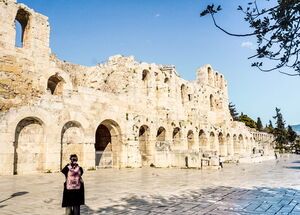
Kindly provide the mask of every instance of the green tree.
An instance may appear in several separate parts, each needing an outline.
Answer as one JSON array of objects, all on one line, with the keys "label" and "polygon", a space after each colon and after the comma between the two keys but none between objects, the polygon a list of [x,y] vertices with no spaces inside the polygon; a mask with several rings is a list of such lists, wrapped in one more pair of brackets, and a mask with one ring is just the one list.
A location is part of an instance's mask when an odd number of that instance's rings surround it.
[{"label": "green tree", "polygon": [[269,124],[267,125],[266,126],[265,131],[269,133],[273,133],[274,128],[271,120],[269,120]]},{"label": "green tree", "polygon": [[292,143],[296,140],[297,136],[297,133],[293,130],[291,126],[289,124],[287,131],[287,140],[291,143]]},{"label": "green tree", "polygon": [[256,126],[258,131],[262,131],[263,129],[263,127],[260,117],[257,118]]},{"label": "green tree", "polygon": [[281,113],[280,114],[280,109],[276,107],[276,115],[273,117],[276,121],[276,126],[273,131],[273,133],[275,137],[276,144],[276,148],[281,149],[279,150],[286,149],[288,143],[287,134],[285,127],[285,122]]},{"label": "green tree", "polygon": [[269,120],[269,124],[268,127],[272,129],[274,128],[271,120]]},{"label": "green tree", "polygon": [[256,126],[256,122],[248,116],[242,113],[241,114],[239,118],[239,121],[244,122],[246,126],[250,127],[251,128],[256,128],[254,129],[258,128]]},{"label": "green tree", "polygon": [[238,121],[239,119],[239,114],[237,113],[235,105],[231,102],[230,102],[228,106],[230,111],[230,113],[234,121]]},{"label": "green tree", "polygon": [[[215,14],[222,10],[221,6],[209,5],[200,14],[200,16],[211,15],[214,25],[219,29],[228,35],[240,37],[256,36],[257,44],[256,53],[248,58],[250,59],[257,59],[252,63],[252,67],[256,67],[262,71],[267,72],[278,70],[283,73],[290,75],[300,75],[300,63],[299,59],[300,49],[300,24],[299,26],[300,18],[300,0],[277,0],[276,3],[268,8],[262,7],[258,4],[263,4],[263,1],[258,2],[257,0],[248,0],[247,6],[243,7],[241,5],[236,8],[244,14],[244,20],[249,23],[251,31],[245,34],[236,34],[228,32],[218,24],[215,18]],[[262,60],[268,61],[268,65],[272,65],[266,69]],[[279,70],[284,67],[288,72],[283,72]],[[265,2],[269,2],[269,0],[265,0]]]}]

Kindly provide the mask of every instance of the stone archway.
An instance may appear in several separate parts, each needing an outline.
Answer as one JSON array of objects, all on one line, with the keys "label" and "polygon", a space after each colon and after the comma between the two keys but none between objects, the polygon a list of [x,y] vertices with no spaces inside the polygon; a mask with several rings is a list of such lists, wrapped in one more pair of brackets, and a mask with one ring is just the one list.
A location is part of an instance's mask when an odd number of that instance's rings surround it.
[{"label": "stone archway", "polygon": [[45,145],[44,136],[44,123],[39,118],[33,117],[28,117],[23,119],[17,124],[15,132],[14,151],[14,155],[13,174],[24,174],[38,172],[42,172],[44,169],[44,150]]},{"label": "stone archway", "polygon": [[159,129],[157,131],[156,140],[159,142],[164,142],[166,138],[166,129],[163,127],[159,127]]},{"label": "stone archway", "polygon": [[177,147],[180,146],[181,140],[181,131],[179,127],[177,127],[173,129],[172,137],[173,139],[173,146]]},{"label": "stone archway", "polygon": [[188,148],[188,150],[192,150],[195,144],[194,138],[194,134],[192,130],[189,130],[187,134]]},{"label": "stone archway", "polygon": [[80,163],[83,163],[84,159],[84,147],[83,143],[84,139],[84,133],[82,127],[80,123],[76,121],[68,121],[63,127],[61,133],[61,170],[66,164],[70,163],[69,158],[71,154],[76,154],[78,157]]},{"label": "stone archway", "polygon": [[227,148],[226,146],[224,137],[222,133],[220,132],[218,136],[219,148],[219,154],[222,156],[227,156]]},{"label": "stone archway", "polygon": [[47,89],[50,90],[51,94],[54,95],[62,95],[63,93],[63,87],[65,82],[63,78],[57,75],[51,75],[53,76],[49,77],[47,84]]},{"label": "stone archway", "polygon": [[109,119],[102,121],[97,128],[95,135],[95,166],[98,168],[105,168],[118,167],[120,164],[120,152],[122,143],[120,126],[114,121]]},{"label": "stone archway", "polygon": [[233,136],[233,142],[234,154],[239,154],[240,153],[239,150],[239,144],[237,139],[237,135],[235,133]]},{"label": "stone archway", "polygon": [[201,153],[202,151],[202,153],[206,151],[208,148],[208,144],[206,135],[204,131],[204,130],[201,129],[199,133],[199,149]]},{"label": "stone archway", "polygon": [[212,132],[210,132],[209,146],[210,150],[211,151],[215,151],[216,150],[215,145],[215,134]]},{"label": "stone archway", "polygon": [[230,138],[230,134],[228,133],[226,137],[227,151],[227,155],[229,156],[233,155],[233,149],[232,142]]},{"label": "stone archway", "polygon": [[238,137],[238,142],[239,152],[241,155],[244,151],[244,139],[241,133]]},{"label": "stone archway", "polygon": [[150,130],[148,126],[146,125],[142,125],[139,130],[139,146],[141,157],[142,166],[147,166],[151,164],[152,160],[152,152],[150,138],[149,140],[150,134]]}]

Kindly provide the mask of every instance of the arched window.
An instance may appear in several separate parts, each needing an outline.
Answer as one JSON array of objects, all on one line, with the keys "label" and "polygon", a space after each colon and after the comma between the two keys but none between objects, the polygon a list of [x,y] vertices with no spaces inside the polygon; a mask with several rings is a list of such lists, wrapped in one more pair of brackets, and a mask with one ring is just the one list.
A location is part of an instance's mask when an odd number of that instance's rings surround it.
[{"label": "arched window", "polygon": [[18,47],[24,47],[26,43],[26,40],[28,36],[28,29],[29,17],[29,13],[23,9],[19,9],[15,18],[15,23],[16,35],[15,46]]},{"label": "arched window", "polygon": [[189,130],[187,135],[188,147],[189,150],[193,149],[195,143],[194,140],[194,134],[192,130]]},{"label": "arched window", "polygon": [[210,110],[213,111],[214,109],[214,98],[212,94],[210,96]]},{"label": "arched window", "polygon": [[158,129],[156,137],[157,141],[165,141],[166,131],[164,127],[159,127],[159,129]]},{"label": "arched window", "polygon": [[207,139],[205,132],[201,129],[199,133],[199,149],[201,149],[201,152],[205,152],[203,151],[207,150],[208,146]]},{"label": "arched window", "polygon": [[176,127],[175,129],[174,127],[172,138],[173,136],[173,144],[179,146],[181,141],[181,133],[180,128]]},{"label": "arched window", "polygon": [[64,82],[62,78],[56,75],[51,76],[48,80],[47,87],[47,89],[49,89],[50,90],[52,95],[62,95],[63,91],[63,86]]},{"label": "arched window", "polygon": [[212,132],[210,132],[210,149],[211,151],[215,151],[216,147],[215,149],[215,134]]},{"label": "arched window", "polygon": [[219,76],[217,72],[215,76],[215,81],[214,86],[218,86],[219,84]]},{"label": "arched window", "polygon": [[147,81],[149,78],[149,71],[147,70],[143,70],[142,75],[142,81]]},{"label": "arched window", "polygon": [[183,83],[181,86],[181,96],[182,104],[184,105],[187,99],[187,88]]},{"label": "arched window", "polygon": [[149,93],[149,83],[150,75],[148,70],[143,70],[142,75],[143,87],[144,95],[145,93],[148,97]]},{"label": "arched window", "polygon": [[224,82],[222,74],[220,77],[219,85],[220,89],[224,89]]},{"label": "arched window", "polygon": [[207,68],[208,78],[208,84],[211,85],[213,84],[213,80],[211,67],[209,67]]}]

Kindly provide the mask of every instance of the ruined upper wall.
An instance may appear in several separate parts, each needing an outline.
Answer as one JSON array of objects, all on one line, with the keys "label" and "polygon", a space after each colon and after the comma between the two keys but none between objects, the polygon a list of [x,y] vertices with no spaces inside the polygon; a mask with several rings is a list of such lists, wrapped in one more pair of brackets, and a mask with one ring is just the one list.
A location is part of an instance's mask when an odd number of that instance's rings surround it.
[{"label": "ruined upper wall", "polygon": [[[48,18],[34,11],[23,4],[19,4],[14,1],[0,1],[0,105],[0,110],[7,110],[12,107],[16,107],[32,103],[45,95],[53,94],[57,96],[70,95],[77,93],[79,88],[84,90],[80,93],[92,93],[97,96],[99,91],[117,96],[126,96],[135,100],[130,102],[148,103],[161,109],[174,109],[183,112],[190,116],[196,116],[207,111],[213,112],[217,111],[225,113],[227,120],[228,110],[227,83],[222,74],[215,72],[209,64],[197,70],[197,80],[189,81],[180,78],[174,66],[161,65],[152,63],[138,62],[132,57],[125,57],[120,55],[112,56],[104,63],[89,67],[70,63],[57,59],[55,55],[50,54],[49,41],[49,28]],[[23,47],[16,47],[15,41],[16,35],[15,22],[20,22],[23,27]]]},{"label": "ruined upper wall", "polygon": [[0,49],[15,51],[16,47],[16,22],[19,22],[22,27],[22,47],[17,48],[19,52],[25,52],[25,54],[32,54],[34,57],[46,55],[49,55],[49,39],[50,29],[47,17],[36,12],[25,5],[17,3],[13,0],[1,0],[0,3]]},{"label": "ruined upper wall", "polygon": [[[49,56],[50,52],[49,43],[49,37],[50,29],[47,17],[36,12],[23,4],[19,4],[14,0],[0,0],[0,111],[7,110],[13,107],[24,105],[33,98],[41,96],[43,89],[39,83],[44,81],[42,76],[49,67]],[[17,26],[20,26],[20,35],[17,35]]]}]

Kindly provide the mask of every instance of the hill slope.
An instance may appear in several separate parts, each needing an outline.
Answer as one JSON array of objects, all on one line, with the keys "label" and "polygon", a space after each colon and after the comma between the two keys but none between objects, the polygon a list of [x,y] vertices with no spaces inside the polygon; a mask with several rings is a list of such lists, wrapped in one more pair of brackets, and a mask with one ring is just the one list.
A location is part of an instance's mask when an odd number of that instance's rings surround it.
[{"label": "hill slope", "polygon": [[291,126],[294,131],[299,135],[300,135],[300,124],[296,125],[293,125]]}]

